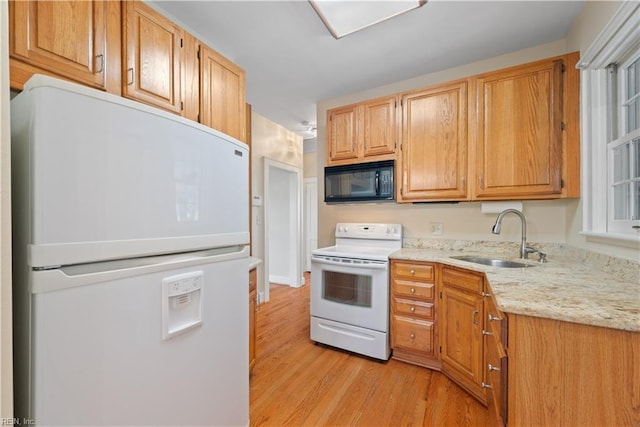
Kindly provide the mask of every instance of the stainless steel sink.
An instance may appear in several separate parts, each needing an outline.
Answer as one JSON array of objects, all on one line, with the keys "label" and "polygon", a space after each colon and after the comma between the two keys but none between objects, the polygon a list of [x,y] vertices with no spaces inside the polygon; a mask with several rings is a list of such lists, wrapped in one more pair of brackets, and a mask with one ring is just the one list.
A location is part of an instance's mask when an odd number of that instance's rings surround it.
[{"label": "stainless steel sink", "polygon": [[486,265],[490,266],[506,268],[519,268],[536,267],[538,264],[531,264],[515,261],[494,258],[490,258],[474,256],[453,256],[449,258]]}]

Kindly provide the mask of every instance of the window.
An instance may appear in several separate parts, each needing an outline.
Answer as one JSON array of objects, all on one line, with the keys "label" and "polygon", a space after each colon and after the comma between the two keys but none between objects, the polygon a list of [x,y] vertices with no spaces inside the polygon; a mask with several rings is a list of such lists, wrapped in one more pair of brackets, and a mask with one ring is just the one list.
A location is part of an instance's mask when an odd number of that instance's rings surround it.
[{"label": "window", "polygon": [[608,166],[608,210],[607,230],[618,233],[634,232],[634,222],[640,223],[640,48],[633,51],[629,58],[617,64],[611,64],[607,67],[608,87],[608,117],[607,130],[610,137],[607,143]]},{"label": "window", "polygon": [[609,23],[583,55],[578,67],[582,68],[581,82],[582,90],[583,188],[583,231],[586,235],[612,239],[622,244],[629,242],[636,244],[640,239],[640,3],[636,2],[624,2]]}]

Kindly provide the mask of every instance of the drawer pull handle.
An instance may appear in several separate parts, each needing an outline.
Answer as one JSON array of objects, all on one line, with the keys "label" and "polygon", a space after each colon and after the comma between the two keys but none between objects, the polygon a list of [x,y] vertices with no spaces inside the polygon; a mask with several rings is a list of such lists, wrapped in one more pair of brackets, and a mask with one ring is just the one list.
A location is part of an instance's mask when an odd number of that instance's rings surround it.
[{"label": "drawer pull handle", "polygon": [[411,339],[415,339],[415,334],[413,333],[411,333],[410,336]]},{"label": "drawer pull handle", "polygon": [[493,316],[493,315],[489,313],[488,316],[488,320],[491,321],[501,321],[502,319],[502,318],[495,316]]},{"label": "drawer pull handle", "polygon": [[415,312],[415,307],[411,306],[413,307],[410,307],[410,310],[412,313]]},{"label": "drawer pull handle", "polygon": [[483,330],[482,333],[482,335],[493,335],[493,333],[485,330]]},{"label": "drawer pull handle", "polygon": [[482,382],[482,388],[486,388],[490,389],[493,388],[492,385],[488,384],[489,383]]},{"label": "drawer pull handle", "polygon": [[500,368],[497,367],[492,365],[490,362],[488,365],[488,370],[491,371],[500,371]]}]

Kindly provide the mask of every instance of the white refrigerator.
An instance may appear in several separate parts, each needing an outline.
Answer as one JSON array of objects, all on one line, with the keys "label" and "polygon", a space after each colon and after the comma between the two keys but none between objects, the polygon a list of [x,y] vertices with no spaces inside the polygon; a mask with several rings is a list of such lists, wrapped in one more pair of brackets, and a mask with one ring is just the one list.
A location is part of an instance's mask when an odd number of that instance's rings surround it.
[{"label": "white refrigerator", "polygon": [[243,426],[249,424],[248,367],[248,150],[245,144],[212,129],[136,102],[53,78],[35,75],[11,102],[14,286],[15,415],[21,422],[38,425],[105,425]]}]

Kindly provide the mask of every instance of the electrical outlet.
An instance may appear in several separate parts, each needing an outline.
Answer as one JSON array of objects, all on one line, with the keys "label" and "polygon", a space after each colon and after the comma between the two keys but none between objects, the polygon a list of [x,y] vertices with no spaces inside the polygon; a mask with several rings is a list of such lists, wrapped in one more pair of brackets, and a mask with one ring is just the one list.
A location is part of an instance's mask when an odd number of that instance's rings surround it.
[{"label": "electrical outlet", "polygon": [[443,224],[441,223],[431,223],[431,234],[434,235],[442,235],[443,233]]}]

